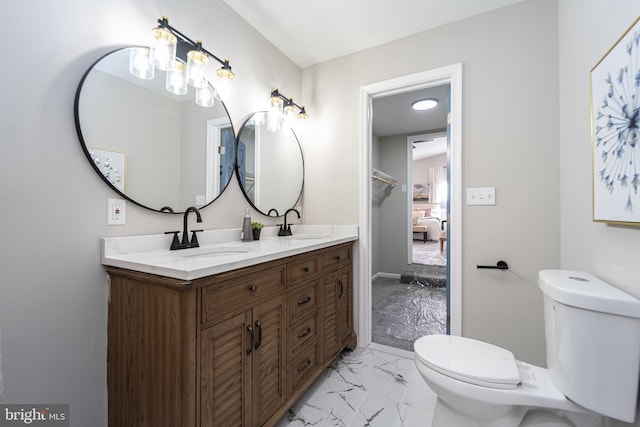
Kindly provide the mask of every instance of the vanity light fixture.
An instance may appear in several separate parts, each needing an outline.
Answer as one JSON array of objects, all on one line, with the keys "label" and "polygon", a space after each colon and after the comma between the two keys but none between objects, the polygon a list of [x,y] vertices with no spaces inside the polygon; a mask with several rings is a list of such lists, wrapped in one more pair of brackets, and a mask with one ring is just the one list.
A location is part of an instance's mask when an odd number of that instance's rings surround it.
[{"label": "vanity light fixture", "polygon": [[152,36],[149,48],[133,48],[130,59],[129,70],[134,76],[145,79],[154,79],[154,68],[166,71],[166,90],[177,95],[183,95],[187,93],[187,84],[197,89],[196,102],[200,105],[213,106],[214,95],[206,75],[207,66],[212,59],[222,65],[216,72],[219,81],[217,86],[226,86],[226,82],[235,77],[228,60],[222,60],[204,48],[201,41],[194,41],[170,25],[167,16],[157,20],[159,25],[152,30]]},{"label": "vanity light fixture", "polygon": [[415,101],[412,105],[413,110],[422,111],[432,109],[438,105],[438,99],[429,98],[427,99],[423,99]]},{"label": "vanity light fixture", "polygon": [[280,128],[280,124],[283,119],[288,119],[295,116],[299,119],[307,119],[309,117],[304,106],[301,106],[294,102],[292,98],[289,98],[280,93],[278,89],[274,89],[271,93],[271,107],[269,113],[269,130],[277,130]]}]

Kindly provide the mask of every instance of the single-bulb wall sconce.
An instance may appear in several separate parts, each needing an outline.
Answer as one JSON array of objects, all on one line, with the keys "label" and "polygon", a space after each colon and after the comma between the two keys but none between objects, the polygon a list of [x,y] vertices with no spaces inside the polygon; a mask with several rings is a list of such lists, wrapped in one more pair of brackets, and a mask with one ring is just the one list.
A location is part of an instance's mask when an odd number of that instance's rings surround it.
[{"label": "single-bulb wall sconce", "polygon": [[196,104],[204,106],[213,106],[214,93],[206,76],[207,66],[211,60],[217,61],[222,66],[215,72],[219,80],[215,88],[226,86],[226,82],[235,77],[228,60],[222,60],[202,47],[202,42],[192,40],[169,24],[168,18],[164,17],[157,21],[159,25],[153,29],[149,48],[136,48],[131,51],[129,70],[134,76],[144,79],[153,79],[155,75],[155,68],[166,72],[166,90],[177,95],[183,95],[187,93],[187,85],[194,87],[196,91]]},{"label": "single-bulb wall sconce", "polygon": [[295,117],[299,119],[307,119],[309,117],[304,106],[301,106],[295,103],[292,98],[289,98],[280,93],[278,89],[276,89],[271,92],[271,107],[269,111],[268,126],[268,130],[279,130],[283,119],[289,119]]}]

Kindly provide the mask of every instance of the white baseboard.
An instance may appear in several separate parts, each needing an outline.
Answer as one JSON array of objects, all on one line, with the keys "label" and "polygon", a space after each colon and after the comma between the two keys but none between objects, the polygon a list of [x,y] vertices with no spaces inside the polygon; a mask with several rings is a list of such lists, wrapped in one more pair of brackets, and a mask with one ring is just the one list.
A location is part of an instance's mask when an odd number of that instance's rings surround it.
[{"label": "white baseboard", "polygon": [[396,279],[400,279],[401,277],[401,275],[392,273],[378,272],[379,273],[375,273],[372,277],[372,280],[374,280],[379,277]]}]

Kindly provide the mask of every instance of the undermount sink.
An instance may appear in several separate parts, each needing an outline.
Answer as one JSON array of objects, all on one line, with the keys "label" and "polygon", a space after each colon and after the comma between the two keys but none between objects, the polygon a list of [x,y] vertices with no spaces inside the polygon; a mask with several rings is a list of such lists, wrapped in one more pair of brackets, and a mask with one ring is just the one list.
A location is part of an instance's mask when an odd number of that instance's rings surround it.
[{"label": "undermount sink", "polygon": [[294,240],[309,240],[322,239],[330,237],[330,235],[324,234],[302,234],[300,235],[293,235],[292,238]]},{"label": "undermount sink", "polygon": [[218,256],[238,254],[242,254],[247,253],[252,251],[252,249],[245,247],[216,247],[214,248],[202,248],[196,249],[187,253],[181,254],[181,258],[205,257],[212,256]]}]

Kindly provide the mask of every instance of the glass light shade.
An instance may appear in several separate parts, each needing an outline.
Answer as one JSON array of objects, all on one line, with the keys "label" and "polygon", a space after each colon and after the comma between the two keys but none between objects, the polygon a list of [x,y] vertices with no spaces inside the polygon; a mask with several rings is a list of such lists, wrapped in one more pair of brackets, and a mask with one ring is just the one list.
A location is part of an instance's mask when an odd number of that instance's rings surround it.
[{"label": "glass light shade", "polygon": [[274,108],[278,108],[281,112],[283,108],[283,100],[278,96],[272,96],[271,99],[271,105],[272,109]]},{"label": "glass light shade", "polygon": [[298,119],[308,119],[309,117],[307,113],[306,114],[306,110],[303,106],[302,108],[298,114],[298,116],[297,114]]},{"label": "glass light shade", "polygon": [[272,103],[272,106],[267,114],[267,130],[273,132],[280,131],[281,123],[283,119],[282,108],[282,103],[274,105]]},{"label": "glass light shade", "polygon": [[215,93],[213,87],[209,85],[203,88],[197,88],[196,90],[195,101],[197,105],[204,107],[213,107],[215,102]]},{"label": "glass light shade", "polygon": [[293,104],[289,103],[284,106],[284,116],[286,120],[290,123],[292,123],[294,118],[296,117],[296,108]]},{"label": "glass light shade", "polygon": [[171,32],[166,29],[161,27],[157,27],[152,30],[152,38],[150,46],[154,65],[157,68],[161,70],[170,70],[175,61],[176,55],[177,38]]},{"label": "glass light shade", "polygon": [[215,85],[215,89],[220,99],[224,100],[223,101],[227,99],[229,94],[231,91],[231,85],[229,80],[225,79],[217,78],[216,81]]},{"label": "glass light shade", "polygon": [[187,93],[186,72],[186,68],[185,64],[176,60],[172,68],[166,72],[166,90],[171,93],[178,95],[184,95]]},{"label": "glass light shade", "polygon": [[151,60],[149,48],[133,48],[130,50],[129,67],[129,72],[136,77],[147,80],[153,79],[155,75],[155,71]]},{"label": "glass light shade", "polygon": [[198,88],[205,88],[209,85],[206,76],[206,72],[209,61],[209,57],[204,53],[198,50],[192,50],[187,53],[187,68],[186,72],[187,78],[187,83],[193,87]]},{"label": "glass light shade", "polygon": [[220,79],[231,80],[235,78],[235,74],[232,72],[230,68],[227,68],[223,66],[215,72]]}]

